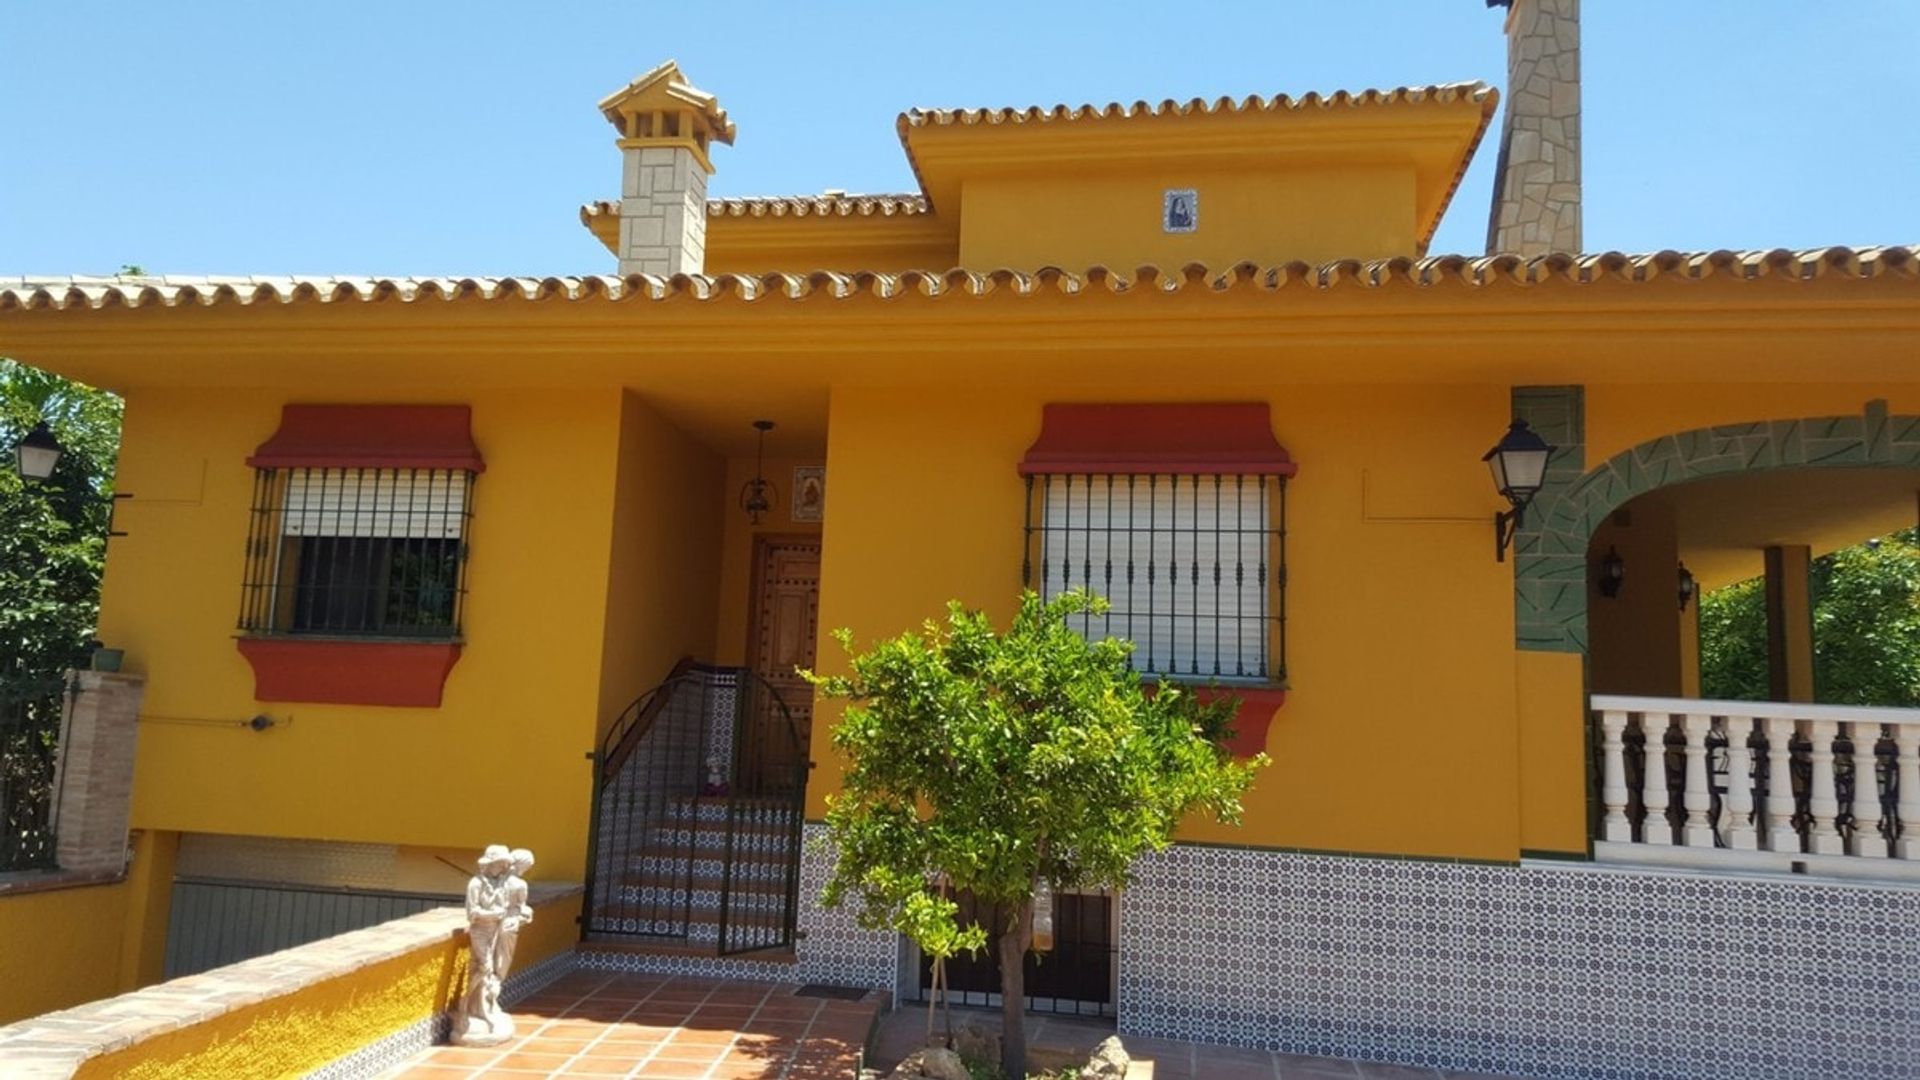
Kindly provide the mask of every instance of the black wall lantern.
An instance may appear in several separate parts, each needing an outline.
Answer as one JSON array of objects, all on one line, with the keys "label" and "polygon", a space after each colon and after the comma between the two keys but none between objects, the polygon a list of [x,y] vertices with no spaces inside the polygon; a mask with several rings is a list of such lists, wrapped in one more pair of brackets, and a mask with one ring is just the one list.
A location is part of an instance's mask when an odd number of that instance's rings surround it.
[{"label": "black wall lantern", "polygon": [[1597,568],[1596,585],[1599,592],[1606,598],[1616,598],[1622,589],[1626,575],[1626,567],[1625,562],[1616,549],[1610,546],[1608,552],[1600,561]]},{"label": "black wall lantern", "polygon": [[1525,419],[1514,419],[1503,438],[1482,457],[1487,462],[1497,489],[1509,502],[1513,509],[1495,514],[1496,542],[1496,559],[1503,562],[1507,550],[1524,519],[1524,512],[1542,486],[1549,457],[1555,448],[1530,429]]},{"label": "black wall lantern", "polygon": [[762,515],[770,511],[777,496],[774,485],[764,477],[764,443],[767,432],[776,427],[773,421],[763,419],[754,421],[752,425],[758,433],[755,476],[743,486],[740,495],[740,507],[747,513],[752,524],[758,525]]},{"label": "black wall lantern", "polygon": [[1693,574],[1685,567],[1684,563],[1680,563],[1678,567],[1678,600],[1679,610],[1684,612],[1690,603],[1698,597],[1700,590],[1699,583]]},{"label": "black wall lantern", "polygon": [[23,479],[42,480],[49,479],[63,454],[63,448],[51,432],[47,424],[43,421],[33,428],[16,446],[16,470]]},{"label": "black wall lantern", "polygon": [[[43,420],[15,445],[15,468],[21,479],[42,482],[49,481],[64,453],[64,449],[51,431],[47,423]],[[79,492],[70,494],[69,498],[102,502],[109,506],[107,536],[112,537],[126,536],[124,532],[112,529],[112,508],[120,500],[133,498],[131,493],[122,492],[106,495]]]}]

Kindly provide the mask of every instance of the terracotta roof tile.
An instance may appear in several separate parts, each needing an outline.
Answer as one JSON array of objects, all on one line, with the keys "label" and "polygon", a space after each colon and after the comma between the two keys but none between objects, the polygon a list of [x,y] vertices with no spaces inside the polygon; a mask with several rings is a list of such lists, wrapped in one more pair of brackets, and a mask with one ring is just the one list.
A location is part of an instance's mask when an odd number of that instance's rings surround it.
[{"label": "terracotta roof tile", "polygon": [[[929,214],[928,204],[923,196],[911,194],[824,194],[816,196],[784,196],[740,197],[708,200],[706,205],[708,217],[798,218],[809,217],[887,217]],[[593,218],[604,216],[618,217],[620,208],[618,200],[600,200],[581,206],[580,217],[583,224],[590,224]]]},{"label": "terracotta roof tile", "polygon": [[1176,268],[1145,266],[1126,271],[1097,266],[1076,274],[1052,267],[1031,272],[970,270],[738,275],[423,278],[325,277],[94,277],[0,278],[0,312],[24,309],[77,309],[393,301],[524,300],[608,301],[690,299],[698,301],[874,297],[882,298],[1060,294],[1293,293],[1355,288],[1528,286],[1558,281],[1580,285],[1728,279],[1740,281],[1897,278],[1920,283],[1920,245],[1858,248],[1571,255],[1398,258],[1262,266],[1247,262],[1217,271],[1198,263]]},{"label": "terracotta roof tile", "polygon": [[947,109],[912,109],[898,117],[898,128],[924,127],[1043,123],[1109,120],[1153,116],[1229,115],[1239,113],[1274,113],[1404,103],[1498,100],[1496,91],[1483,82],[1463,82],[1413,87],[1403,86],[1384,90],[1338,91],[1326,96],[1313,91],[1297,98],[1283,93],[1269,98],[1254,94],[1240,100],[1224,96],[1214,100],[1195,98],[1182,102],[1169,99],[1153,104],[1139,100],[1130,105],[1114,101],[1102,106],[1057,104],[1051,107]]}]

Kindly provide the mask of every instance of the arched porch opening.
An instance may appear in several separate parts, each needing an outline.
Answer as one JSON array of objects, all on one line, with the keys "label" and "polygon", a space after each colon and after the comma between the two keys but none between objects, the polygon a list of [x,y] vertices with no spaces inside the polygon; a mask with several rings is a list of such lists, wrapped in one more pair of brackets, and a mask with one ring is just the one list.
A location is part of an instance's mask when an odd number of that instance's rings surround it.
[{"label": "arched porch opening", "polygon": [[[1920,878],[1920,709],[1823,704],[1815,677],[1810,566],[1819,556],[1913,525],[1920,514],[1920,417],[1892,416],[1876,401],[1859,416],[1769,421],[1676,433],[1633,447],[1550,493],[1544,536],[1518,567],[1522,604],[1557,613],[1549,635],[1535,634],[1534,646],[1583,655],[1590,699],[1590,813],[1594,856],[1602,860],[1822,873],[1839,876]],[[1758,576],[1766,578],[1767,681],[1736,701],[1702,698],[1697,597],[1681,603],[1681,565],[1707,590]]]}]

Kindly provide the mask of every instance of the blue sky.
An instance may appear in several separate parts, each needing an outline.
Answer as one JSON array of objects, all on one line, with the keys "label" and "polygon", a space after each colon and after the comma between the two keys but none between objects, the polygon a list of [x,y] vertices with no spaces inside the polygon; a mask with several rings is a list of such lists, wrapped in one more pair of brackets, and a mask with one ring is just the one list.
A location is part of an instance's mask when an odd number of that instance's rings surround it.
[{"label": "blue sky", "polygon": [[[1478,0],[1270,0],[1266,3],[664,4],[648,2],[191,3],[14,3],[0,23],[0,61],[9,107],[0,128],[0,274],[110,272],[127,262],[170,273],[538,274],[611,272],[612,259],[576,221],[579,203],[615,194],[619,161],[596,100],[667,56],[723,101],[741,128],[737,146],[717,150],[714,195],[912,190],[892,122],[903,108],[1205,97],[1503,78],[1501,16]],[[1913,0],[1588,0],[1584,10],[1587,245],[1590,251],[1920,242],[1920,103],[1911,78],[1920,48],[1920,3]],[[1474,253],[1483,246],[1494,146],[1488,139],[1433,248]]]}]

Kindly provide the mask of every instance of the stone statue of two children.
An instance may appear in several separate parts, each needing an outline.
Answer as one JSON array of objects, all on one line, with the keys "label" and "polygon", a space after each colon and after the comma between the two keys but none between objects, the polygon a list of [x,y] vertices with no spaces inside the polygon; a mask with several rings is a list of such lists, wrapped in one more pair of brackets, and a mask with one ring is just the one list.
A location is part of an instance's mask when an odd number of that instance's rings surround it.
[{"label": "stone statue of two children", "polygon": [[514,1020],[499,1006],[500,989],[510,967],[520,930],[533,920],[524,873],[535,863],[532,853],[525,849],[510,850],[498,844],[489,846],[478,859],[478,873],[470,880],[466,895],[466,910],[469,926],[470,959],[467,991],[453,1019],[453,1041],[459,1045],[482,1046],[498,1044],[514,1036]]}]

